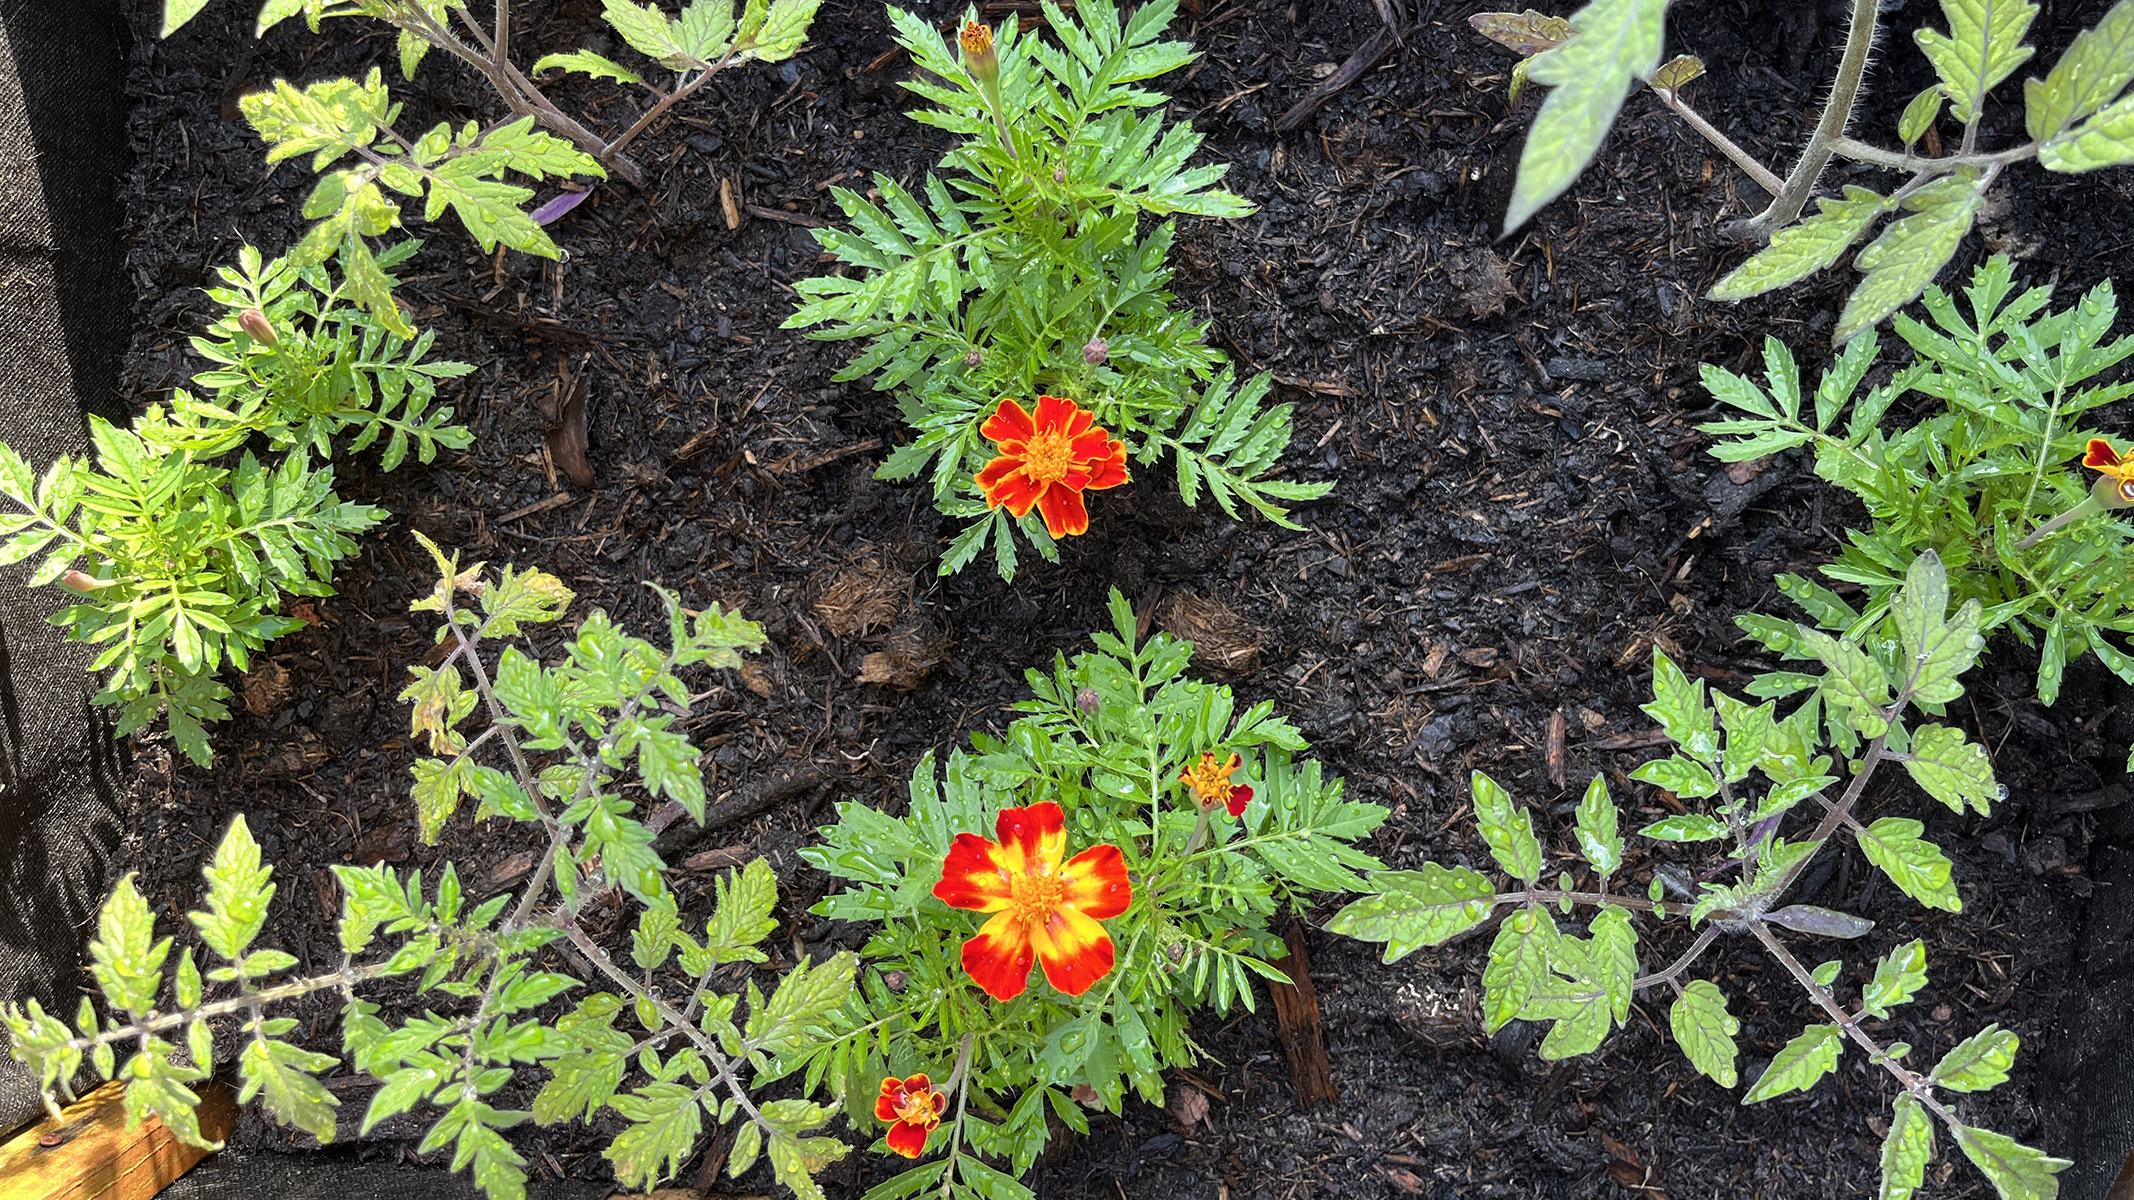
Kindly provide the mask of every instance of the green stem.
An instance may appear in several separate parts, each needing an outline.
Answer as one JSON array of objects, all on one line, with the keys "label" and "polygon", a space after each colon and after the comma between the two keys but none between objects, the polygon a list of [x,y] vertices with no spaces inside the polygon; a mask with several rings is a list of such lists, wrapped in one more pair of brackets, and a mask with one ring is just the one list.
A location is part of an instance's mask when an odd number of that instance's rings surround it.
[{"label": "green stem", "polygon": [[1796,221],[1834,152],[1833,143],[1844,135],[1859,93],[1876,33],[1879,5],[1877,0],[1853,0],[1847,39],[1836,78],[1815,131],[1772,203],[1759,215],[1736,223],[1731,230],[1745,240],[1768,240],[1772,232]]}]

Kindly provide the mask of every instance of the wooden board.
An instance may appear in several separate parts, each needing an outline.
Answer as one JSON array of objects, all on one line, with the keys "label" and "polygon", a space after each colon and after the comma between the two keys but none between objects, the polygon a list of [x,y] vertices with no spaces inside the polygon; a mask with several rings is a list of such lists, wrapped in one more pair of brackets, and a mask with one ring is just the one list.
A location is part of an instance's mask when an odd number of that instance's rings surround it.
[{"label": "wooden board", "polygon": [[[209,1153],[179,1140],[158,1118],[150,1117],[130,1131],[126,1129],[122,1085],[110,1081],[63,1110],[60,1123],[48,1119],[22,1130],[0,1146],[0,1196],[10,1200],[150,1200]],[[234,1123],[235,1107],[228,1088],[213,1080],[199,1090],[203,1100],[198,1110],[202,1134],[218,1142],[227,1137]]]}]

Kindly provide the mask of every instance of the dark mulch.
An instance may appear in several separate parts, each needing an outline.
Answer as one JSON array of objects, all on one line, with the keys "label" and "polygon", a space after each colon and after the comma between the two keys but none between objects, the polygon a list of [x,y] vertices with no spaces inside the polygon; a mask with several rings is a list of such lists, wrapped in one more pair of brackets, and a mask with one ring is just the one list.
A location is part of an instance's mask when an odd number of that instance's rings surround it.
[{"label": "dark mulch", "polygon": [[[1259,215],[1181,229],[1177,288],[1243,366],[1274,371],[1299,414],[1290,472],[1338,484],[1294,532],[1183,507],[1160,479],[1096,498],[1094,532],[1007,587],[982,568],[942,581],[932,571],[946,532],[923,491],[870,478],[900,425],[886,397],[829,379],[847,351],[778,331],[795,280],[818,269],[806,225],[836,218],[826,188],[876,170],[910,182],[943,148],[938,134],[905,118],[882,13],[873,0],[832,0],[808,53],[786,68],[735,71],[639,145],[649,188],[606,187],[555,227],[570,264],[484,256],[450,220],[431,229],[403,294],[446,352],[481,366],[454,394],[479,436],[466,456],[385,477],[361,460],[341,465],[341,490],[397,514],[346,568],[317,628],[275,645],[287,693],[219,730],[213,771],[147,769],[134,842],[148,891],[171,922],[197,896],[200,859],[232,814],[247,813],[282,874],[275,938],[315,967],[335,960],[329,863],[382,860],[504,886],[524,834],[458,821],[435,850],[412,844],[401,680],[431,642],[406,609],[428,567],[413,530],[491,561],[540,565],[631,625],[656,628],[655,579],[686,601],[740,603],[773,639],[746,677],[723,679],[696,726],[721,793],[811,763],[827,781],[677,848],[678,855],[734,844],[776,858],[796,938],[849,938],[804,914],[826,884],[792,856],[834,798],[894,806],[919,755],[1005,721],[1023,669],[1083,643],[1113,586],[1175,626],[1208,601],[1238,613],[1236,687],[1292,715],[1356,795],[1393,807],[1376,849],[1394,865],[1483,857],[1464,810],[1468,769],[1486,769],[1536,806],[1555,835],[1584,780],[1606,770],[1638,818],[1666,810],[1622,775],[1650,751],[1607,749],[1650,725],[1638,712],[1656,645],[1722,688],[1762,667],[1730,624],[1740,610],[1780,611],[1773,574],[1813,569],[1856,513],[1789,459],[1742,490],[1703,452],[1700,360],[1747,370],[1768,331],[1817,360],[1851,277],[1842,272],[1734,309],[1697,299],[1740,255],[1715,230],[1756,203],[1754,188],[1642,93],[1579,185],[1512,240],[1493,240],[1532,102],[1506,110],[1509,59],[1465,30],[1468,5],[1430,4],[1408,44],[1290,136],[1269,126],[1375,29],[1370,4],[1210,0],[1178,26],[1206,56],[1169,85]],[[1367,947],[1315,933],[1310,940],[1340,1105],[1297,1113],[1269,1011],[1202,1023],[1203,1079],[1223,1097],[1191,1132],[1137,1103],[1037,1173],[1044,1196],[1611,1196],[1794,1196],[1869,1193],[1890,1082],[1856,1057],[1815,1092],[1746,1110],[1686,1066],[1648,1003],[1601,1054],[1551,1066],[1533,1055],[1529,1028],[1479,1034],[1480,939],[1382,967]],[[1927,914],[1839,853],[1801,898],[1868,912],[1882,923],[1847,961],[1925,935],[1935,982],[1892,1026],[1927,1059],[1993,1020],[2040,1044],[2082,911],[2092,820],[2062,805],[2119,778],[2134,719],[2125,688],[2086,661],[2052,710],[2031,699],[2029,652],[2004,638],[1952,716],[1990,747],[2011,795],[1990,819],[1958,820],[1893,779],[1866,806],[1920,816],[1956,860],[1965,913]],[[297,162],[270,171],[233,98],[280,75],[304,81],[392,61],[392,35],[373,22],[338,22],[325,42],[291,21],[255,49],[237,3],[219,5],[166,46],[151,41],[159,2],[135,5],[136,170],[127,197],[141,320],[126,375],[144,403],[198,370],[184,343],[209,311],[197,288],[243,244],[289,244],[311,175]],[[1690,97],[1754,152],[1778,162],[1802,139],[1843,31],[1807,4],[1683,5],[1669,42],[1714,64]],[[2122,227],[2127,173],[2068,179],[2010,171],[2008,212],[1967,244],[1946,280],[1997,246],[2065,298],[2134,264]],[[1815,1015],[1755,948],[1730,944],[1708,959],[1744,1020],[1745,1075]],[[570,486],[543,459],[543,415],[565,371],[588,379],[593,488]],[[1889,14],[1892,47],[1860,126],[1882,137],[1927,70],[1900,35],[1935,8],[1912,0]],[[402,95],[409,127],[496,111],[467,73],[433,60]],[[567,0],[519,22],[521,54],[604,43],[592,0]],[[599,1178],[601,1134],[565,1127],[524,1137],[538,1170]],[[859,682],[862,659],[894,641],[938,647],[940,662],[909,692]],[[872,580],[893,600],[883,626],[840,637],[817,606],[829,590]],[[2010,1085],[1963,1105],[1984,1124],[2046,1143],[2022,1064]],[[566,85],[560,103],[618,129],[634,111],[605,86]],[[2051,4],[2033,33],[2051,56],[2105,4]],[[1546,725],[1567,715],[1570,791],[1547,782]],[[1946,1154],[1930,1176],[1940,1197],[1989,1194]],[[732,232],[720,214],[723,179],[753,215]],[[1995,107],[1991,132],[2019,136],[2020,111]]]}]

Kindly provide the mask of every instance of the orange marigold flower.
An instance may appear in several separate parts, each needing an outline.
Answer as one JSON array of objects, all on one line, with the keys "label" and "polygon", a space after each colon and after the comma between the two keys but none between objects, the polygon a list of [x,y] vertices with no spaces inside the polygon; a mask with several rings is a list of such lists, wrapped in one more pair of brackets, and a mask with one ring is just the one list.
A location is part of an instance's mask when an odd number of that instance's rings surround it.
[{"label": "orange marigold flower", "polygon": [[1125,444],[1093,424],[1095,415],[1068,399],[1040,395],[1034,417],[1012,399],[1004,399],[980,431],[999,446],[999,454],[975,478],[990,507],[1006,507],[1015,518],[1026,516],[1034,506],[1042,512],[1048,532],[1054,539],[1087,532],[1089,520],[1081,492],[1116,487],[1128,481]]},{"label": "orange marigold flower", "polygon": [[2134,505],[2134,456],[2122,457],[2106,439],[2094,438],[2089,440],[2083,462],[2084,467],[2099,471],[2104,477],[2117,480],[2116,492],[2120,500]]},{"label": "orange marigold flower", "polygon": [[974,79],[983,84],[992,82],[998,78],[998,64],[992,31],[988,25],[968,19],[959,32],[959,43],[966,66]]},{"label": "orange marigold flower", "polygon": [[1024,992],[1034,957],[1042,966],[1047,980],[1062,993],[1078,997],[1112,970],[1115,946],[1100,922],[1125,912],[1133,895],[1121,850],[1112,844],[1094,846],[1062,864],[1066,836],[1061,806],[1044,800],[1027,807],[1002,809],[996,821],[997,842],[969,833],[958,834],[944,862],[943,875],[932,894],[952,907],[994,914],[961,949],[965,971],[995,1000],[1008,1001]]},{"label": "orange marigold flower", "polygon": [[1194,795],[1200,807],[1206,809],[1223,802],[1230,817],[1240,816],[1253,797],[1255,791],[1248,785],[1231,785],[1230,778],[1242,765],[1240,756],[1233,752],[1226,763],[1218,763],[1215,753],[1202,753],[1199,763],[1182,771],[1180,779]]},{"label": "orange marigold flower", "polygon": [[928,1136],[939,1124],[946,1105],[946,1097],[932,1088],[929,1077],[923,1072],[901,1080],[891,1077],[882,1079],[875,1109],[876,1118],[892,1126],[886,1136],[889,1149],[902,1156],[915,1159],[923,1153]]}]

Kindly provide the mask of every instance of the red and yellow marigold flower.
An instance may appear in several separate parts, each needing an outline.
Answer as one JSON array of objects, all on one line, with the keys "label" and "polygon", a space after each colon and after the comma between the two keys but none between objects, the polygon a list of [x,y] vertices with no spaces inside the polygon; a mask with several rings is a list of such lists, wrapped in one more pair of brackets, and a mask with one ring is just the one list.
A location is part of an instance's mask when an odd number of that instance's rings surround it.
[{"label": "red and yellow marigold flower", "polygon": [[1255,791],[1248,785],[1232,785],[1229,778],[1241,768],[1241,757],[1233,752],[1226,763],[1218,763],[1215,753],[1202,753],[1199,763],[1182,771],[1180,779],[1194,796],[1200,808],[1206,810],[1218,803],[1224,804],[1229,815],[1233,817],[1240,816],[1253,797]]},{"label": "red and yellow marigold flower", "polygon": [[923,1072],[901,1080],[891,1077],[882,1080],[875,1110],[876,1117],[891,1126],[886,1138],[889,1149],[906,1158],[917,1158],[923,1153],[929,1133],[938,1126],[945,1108],[946,1097],[932,1088],[929,1077]]},{"label": "red and yellow marigold flower", "polygon": [[1125,912],[1133,895],[1121,850],[1113,845],[1097,845],[1062,863],[1067,838],[1061,806],[1046,800],[1026,807],[1002,809],[996,821],[997,842],[971,833],[958,834],[944,862],[943,875],[932,894],[950,906],[994,915],[962,947],[962,962],[968,974],[993,998],[1004,1002],[1023,994],[1034,958],[1053,987],[1070,996],[1080,996],[1112,970],[1116,956],[1111,938],[1099,922]]},{"label": "red and yellow marigold flower", "polygon": [[1034,416],[1012,399],[1004,399],[980,431],[999,446],[999,454],[978,473],[976,481],[991,508],[1005,507],[1019,519],[1036,507],[1041,511],[1049,534],[1055,539],[1087,532],[1089,520],[1082,492],[1116,487],[1128,481],[1125,444],[1093,424],[1095,415],[1069,399],[1040,395]]},{"label": "red and yellow marigold flower", "polygon": [[2088,441],[2083,466],[2101,472],[2100,485],[2107,479],[2116,481],[2113,491],[2123,504],[2134,505],[2134,456],[2122,457],[2105,439],[2093,438]]}]

